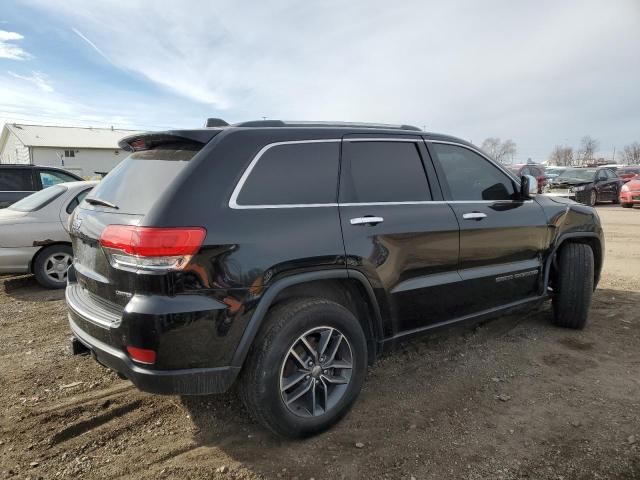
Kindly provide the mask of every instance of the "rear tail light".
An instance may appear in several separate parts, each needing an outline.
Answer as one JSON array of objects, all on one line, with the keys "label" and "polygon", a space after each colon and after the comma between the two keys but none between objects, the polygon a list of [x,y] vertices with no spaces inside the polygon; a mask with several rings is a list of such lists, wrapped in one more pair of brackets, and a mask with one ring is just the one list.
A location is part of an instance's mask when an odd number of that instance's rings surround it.
[{"label": "rear tail light", "polygon": [[183,268],[198,251],[202,245],[207,231],[201,227],[167,228],[143,227],[124,225],[109,225],[104,229],[100,238],[100,243],[113,267],[126,270],[159,271],[178,270]]},{"label": "rear tail light", "polygon": [[156,359],[156,352],[153,350],[140,348],[136,347],[128,346],[126,348],[129,355],[131,359],[139,363],[146,364],[150,365],[155,363]]}]

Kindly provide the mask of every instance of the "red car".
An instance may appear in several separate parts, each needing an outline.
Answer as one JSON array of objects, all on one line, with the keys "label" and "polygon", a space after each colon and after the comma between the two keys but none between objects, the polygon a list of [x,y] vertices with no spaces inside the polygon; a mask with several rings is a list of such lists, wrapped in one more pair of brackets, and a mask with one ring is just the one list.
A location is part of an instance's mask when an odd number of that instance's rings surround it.
[{"label": "red car", "polygon": [[542,193],[547,180],[543,167],[533,164],[516,164],[508,167],[510,171],[514,173],[519,178],[525,175],[530,175],[535,177],[538,183],[538,193]]},{"label": "red car", "polygon": [[624,167],[617,169],[618,176],[626,182],[636,177],[640,176],[640,166],[636,166],[632,167]]},{"label": "red car", "polygon": [[631,208],[635,205],[640,205],[640,175],[624,184],[621,188],[619,198],[619,202],[622,207],[627,208]]}]

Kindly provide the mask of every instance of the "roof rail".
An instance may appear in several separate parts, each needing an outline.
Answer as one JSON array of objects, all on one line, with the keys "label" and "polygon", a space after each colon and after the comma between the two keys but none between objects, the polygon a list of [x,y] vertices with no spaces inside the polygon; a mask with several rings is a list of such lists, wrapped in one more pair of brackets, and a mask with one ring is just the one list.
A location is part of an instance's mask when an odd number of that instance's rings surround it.
[{"label": "roof rail", "polygon": [[352,122],[317,121],[293,121],[271,120],[255,120],[238,123],[231,125],[237,127],[323,127],[334,127],[357,128],[386,129],[395,129],[402,130],[423,131],[419,128],[411,125],[405,125],[374,123]]}]

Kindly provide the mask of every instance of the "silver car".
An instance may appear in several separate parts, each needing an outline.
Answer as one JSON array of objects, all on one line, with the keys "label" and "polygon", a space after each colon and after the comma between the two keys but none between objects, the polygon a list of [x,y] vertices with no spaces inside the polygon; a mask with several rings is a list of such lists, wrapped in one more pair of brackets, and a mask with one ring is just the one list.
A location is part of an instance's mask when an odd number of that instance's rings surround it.
[{"label": "silver car", "polygon": [[66,285],[67,271],[73,257],[70,239],[67,229],[68,217],[87,194],[98,182],[92,181],[80,181],[58,184],[32,194],[4,209],[0,210],[0,273],[33,273],[40,284],[47,288],[62,288]]}]

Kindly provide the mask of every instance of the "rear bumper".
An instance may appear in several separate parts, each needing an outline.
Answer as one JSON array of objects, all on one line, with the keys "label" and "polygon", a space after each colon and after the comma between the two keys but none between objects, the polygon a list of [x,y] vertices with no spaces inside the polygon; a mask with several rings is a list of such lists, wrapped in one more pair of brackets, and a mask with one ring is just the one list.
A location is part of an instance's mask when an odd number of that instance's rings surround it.
[{"label": "rear bumper", "polygon": [[226,367],[172,370],[152,370],[140,367],[132,362],[125,353],[91,336],[80,328],[74,321],[72,314],[69,313],[69,324],[74,337],[88,348],[95,360],[104,366],[117,372],[128,379],[140,390],[159,394],[200,395],[222,393],[228,390],[241,370],[235,367]]}]

